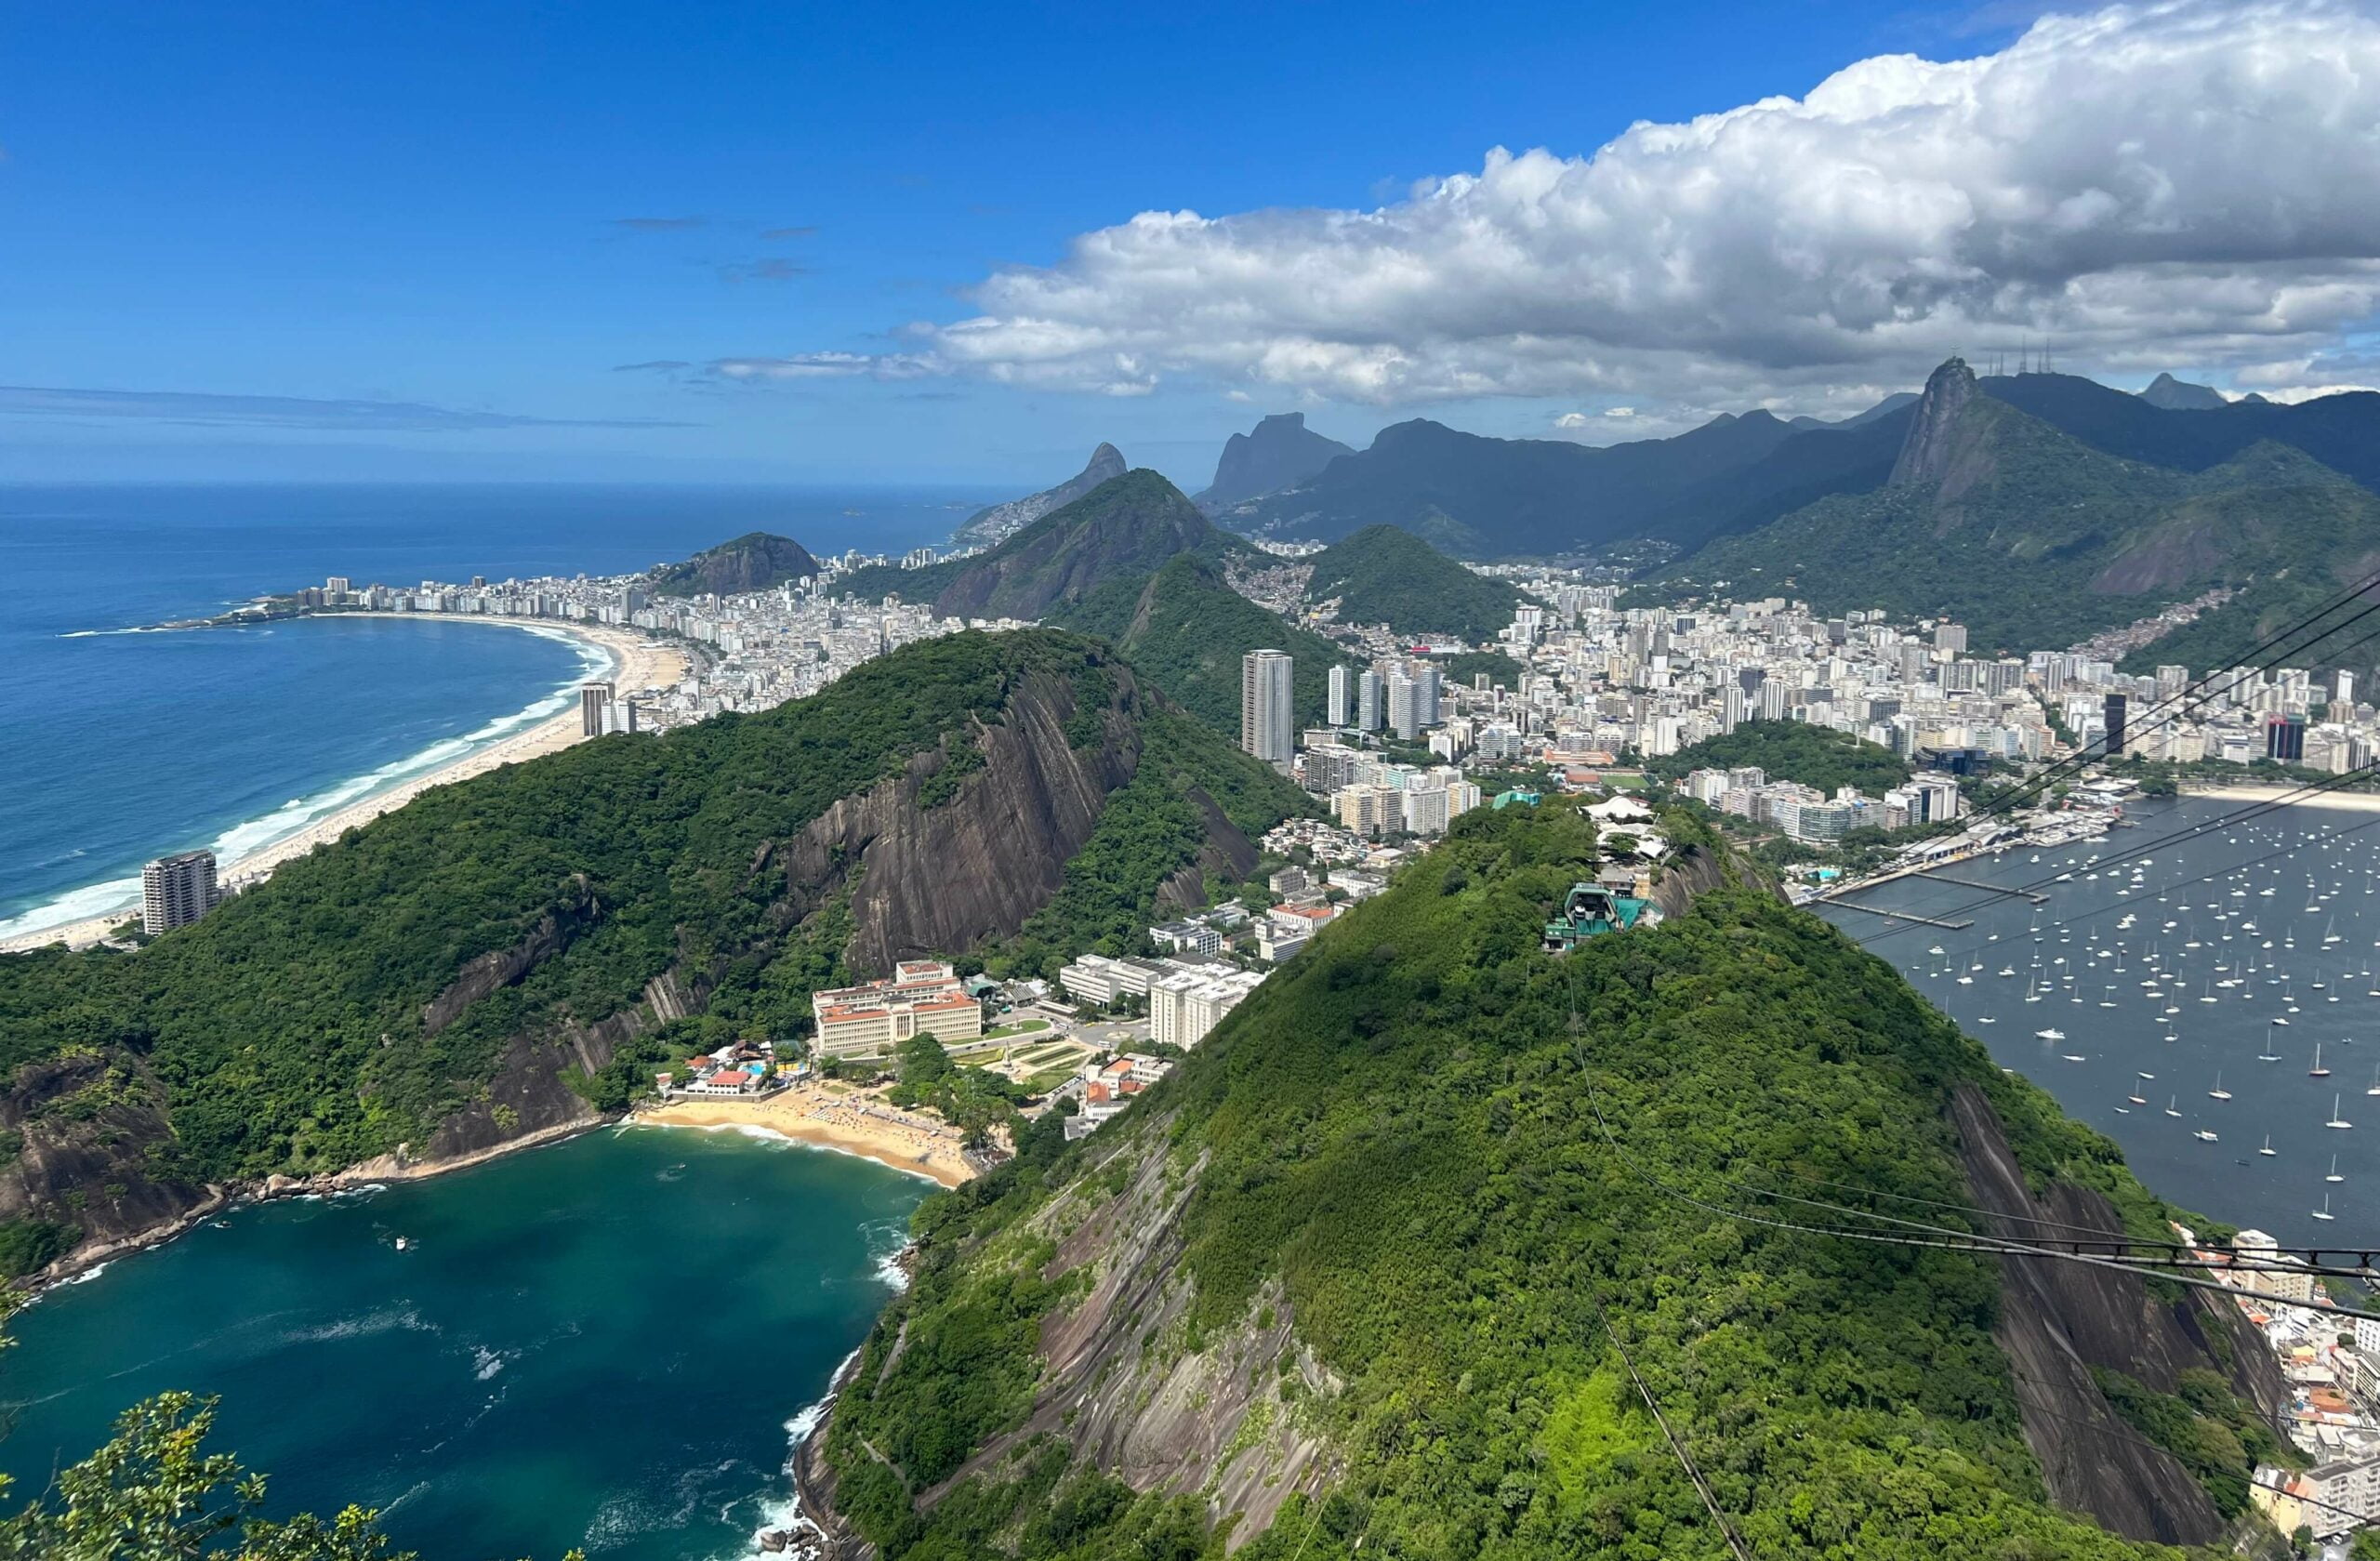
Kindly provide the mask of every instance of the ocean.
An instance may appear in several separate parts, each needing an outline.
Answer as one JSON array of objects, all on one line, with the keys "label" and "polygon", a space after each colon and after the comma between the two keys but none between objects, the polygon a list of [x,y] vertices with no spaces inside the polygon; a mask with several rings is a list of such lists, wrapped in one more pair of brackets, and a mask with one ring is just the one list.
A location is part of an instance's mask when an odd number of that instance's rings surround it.
[{"label": "ocean", "polygon": [[496,625],[311,621],[249,629],[150,634],[119,632],[170,619],[208,615],[258,595],[339,575],[388,583],[636,570],[760,528],[795,536],[816,552],[897,550],[942,539],[985,496],[953,490],[480,485],[218,486],[0,487],[0,938],[130,905],[142,861],[179,849],[248,850],[359,797],[551,714],[594,663],[575,642]]},{"label": "ocean", "polygon": [[558,1556],[577,1546],[596,1561],[695,1561],[751,1554],[753,1534],[789,1515],[788,1443],[810,1429],[836,1367],[857,1347],[901,1275],[889,1263],[928,1184],[866,1160],[732,1132],[650,1127],[604,1131],[444,1176],[362,1194],[247,1207],[44,1297],[11,1322],[19,1345],[0,1357],[0,1399],[12,1423],[0,1453],[20,1501],[105,1438],[112,1416],[145,1396],[175,1388],[221,1398],[211,1447],[270,1475],[270,1515],[376,1506],[398,1548],[434,1557]]},{"label": "ocean", "polygon": [[2145,1184],[2173,1203],[2230,1224],[2259,1227],[2288,1244],[2373,1250],[2380,1238],[2380,813],[2293,805],[2242,817],[2250,804],[2208,798],[2138,803],[2103,841],[2015,852],[1949,869],[1960,879],[2042,894],[2043,905],[1952,883],[1907,879],[1856,896],[1863,904],[1973,924],[1960,931],[1897,922],[1834,906],[1826,918],[1892,963],[2003,1065],[2049,1090],[2068,1114],[2112,1138]]}]

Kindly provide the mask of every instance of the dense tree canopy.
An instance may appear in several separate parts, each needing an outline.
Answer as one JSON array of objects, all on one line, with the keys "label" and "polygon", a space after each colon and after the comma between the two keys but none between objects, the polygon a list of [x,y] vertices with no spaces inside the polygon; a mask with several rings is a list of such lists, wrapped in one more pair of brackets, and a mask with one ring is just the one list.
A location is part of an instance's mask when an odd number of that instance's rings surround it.
[{"label": "dense tree canopy", "polygon": [[[1189,1185],[1177,1269],[1193,1289],[1183,1322],[1141,1340],[1148,1381],[1271,1325],[1276,1296],[1331,1389],[1304,1391],[1288,1368],[1258,1402],[1330,1449],[1323,1500],[1296,1499],[1238,1554],[1268,1561],[1380,1554],[1722,1560],[1726,1546],[1626,1375],[1624,1344],[1756,1555],[1869,1561],[1926,1556],[2143,1557],[2157,1554],[2049,1506],[2021,1428],[2016,1387],[1992,1337],[2000,1278],[1990,1260],[1769,1231],[1684,1204],[1661,1190],[1804,1173],[1954,1204],[1967,1197],[1943,1102],[1954,1086],[1983,1091],[2030,1173],[2099,1188],[2142,1229],[2164,1211],[2127,1175],[2112,1145],[1997,1068],[1890,970],[1821,922],[1759,892],[1717,892],[1658,929],[1594,939],[1567,959],[1539,953],[1536,929],[1558,895],[1598,859],[1590,827],[1554,804],[1467,814],[1446,842],[1281,971],[1125,1119],[1071,1149],[1033,1138],[1013,1168],[922,1207],[917,1278],[879,1326],[826,1435],[844,1509],[888,1556],[1194,1554],[1211,1543],[1197,1500],[1135,1492],[1073,1457],[1062,1434],[1038,1437],[919,1508],[913,1503],[1035,1403],[1044,1326],[1078,1304],[1117,1249],[1057,1243],[1097,1224],[1152,1158]],[[2134,1407],[2193,1449],[2209,1487],[2245,1476],[2238,1409],[2216,1386],[2205,1399]],[[1679,817],[1677,838],[1711,850],[1700,826]]]},{"label": "dense tree canopy", "polygon": [[1761,768],[1770,780],[1788,780],[1813,787],[1831,797],[1839,787],[1849,786],[1871,798],[1908,781],[1911,773],[1909,765],[1888,748],[1830,728],[1792,721],[1746,721],[1732,733],[1713,736],[1646,763],[1647,774],[1673,783],[1696,769]]}]

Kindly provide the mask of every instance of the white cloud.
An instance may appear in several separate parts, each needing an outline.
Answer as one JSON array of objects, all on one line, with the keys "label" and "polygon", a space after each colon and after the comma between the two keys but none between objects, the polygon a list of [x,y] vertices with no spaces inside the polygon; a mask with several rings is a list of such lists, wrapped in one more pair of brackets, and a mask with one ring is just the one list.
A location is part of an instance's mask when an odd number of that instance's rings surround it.
[{"label": "white cloud", "polygon": [[935,372],[936,366],[930,359],[911,354],[860,354],[844,351],[814,351],[775,356],[722,358],[707,364],[708,373],[733,381],[760,382],[774,380],[866,377],[885,379],[913,378]]},{"label": "white cloud", "polygon": [[1554,427],[1561,430],[1570,430],[1585,429],[1593,425],[1593,419],[1584,414],[1576,412],[1562,414],[1554,419]]},{"label": "white cloud", "polygon": [[[1156,210],[1076,239],[1056,266],[1001,270],[976,288],[977,315],[951,324],[912,326],[901,373],[963,373],[1020,386],[1138,395],[1170,379],[1381,405],[1489,396],[1625,395],[1653,423],[1689,408],[1847,412],[1915,381],[1944,355],[2051,343],[2062,366],[2123,372],[2188,364],[2214,369],[2320,357],[2380,308],[2380,23],[2352,0],[2223,5],[2188,1],[2043,18],[2001,53],[1950,63],[1884,55],[1847,67],[1800,99],[1778,97],[1681,124],[1640,123],[1588,156],[1491,151],[1479,171],[1430,180],[1376,209],[1263,210],[1215,218]],[[786,373],[868,372],[825,353],[760,362],[811,365]]]}]

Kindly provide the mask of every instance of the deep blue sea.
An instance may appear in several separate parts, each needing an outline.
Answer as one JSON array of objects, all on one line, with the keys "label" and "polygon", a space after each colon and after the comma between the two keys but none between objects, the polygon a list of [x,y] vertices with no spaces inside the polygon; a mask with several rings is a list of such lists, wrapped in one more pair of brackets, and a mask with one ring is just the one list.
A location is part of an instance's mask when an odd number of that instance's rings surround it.
[{"label": "deep blue sea", "polygon": [[989,495],[954,490],[526,485],[0,486],[0,937],[128,905],[141,862],[165,852],[209,845],[227,854],[260,844],[368,790],[538,718],[590,667],[570,642],[498,625],[314,621],[252,629],[146,634],[102,633],[193,615],[338,575],[384,583],[626,571],[681,556],[755,528],[793,536],[815,551],[898,550],[942,538]]}]

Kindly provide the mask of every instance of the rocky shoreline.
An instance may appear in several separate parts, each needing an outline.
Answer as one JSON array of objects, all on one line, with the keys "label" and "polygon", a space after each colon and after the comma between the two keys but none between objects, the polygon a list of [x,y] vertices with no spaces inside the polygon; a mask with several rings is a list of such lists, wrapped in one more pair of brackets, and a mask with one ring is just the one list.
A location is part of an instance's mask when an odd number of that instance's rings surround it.
[{"label": "rocky shoreline", "polygon": [[78,1247],[18,1282],[23,1299],[29,1301],[53,1289],[77,1282],[94,1270],[119,1258],[162,1247],[206,1221],[238,1209],[284,1199],[329,1196],[392,1183],[416,1181],[479,1165],[510,1154],[560,1142],[616,1122],[616,1118],[593,1118],[539,1129],[491,1146],[432,1159],[413,1159],[402,1145],[398,1151],[335,1171],[301,1178],[274,1173],[260,1181],[209,1184],[203,1199],[165,1222],[139,1231]]}]

